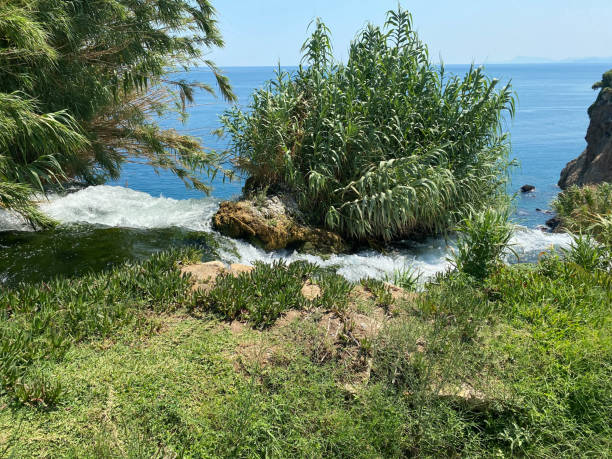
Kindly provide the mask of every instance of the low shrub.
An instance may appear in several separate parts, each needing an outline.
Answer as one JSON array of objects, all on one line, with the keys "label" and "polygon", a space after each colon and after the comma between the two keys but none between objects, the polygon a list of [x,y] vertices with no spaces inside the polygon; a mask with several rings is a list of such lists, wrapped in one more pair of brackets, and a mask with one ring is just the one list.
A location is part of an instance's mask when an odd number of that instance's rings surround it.
[{"label": "low shrub", "polygon": [[561,192],[552,203],[553,208],[561,221],[561,228],[579,234],[591,234],[600,242],[608,245],[612,244],[612,184],[604,182],[598,185],[581,187],[573,186]]},{"label": "low shrub", "polygon": [[500,211],[489,208],[481,212],[473,213],[462,221],[457,228],[458,236],[457,250],[451,260],[457,270],[471,276],[477,280],[482,281],[502,264],[503,257],[509,249],[509,243],[513,233],[513,225],[509,224],[507,211]]},{"label": "low shrub", "polygon": [[367,278],[361,280],[361,285],[367,290],[375,296],[378,304],[383,307],[388,308],[393,302],[393,298],[389,288],[383,281],[377,279]]},{"label": "low shrub", "polygon": [[419,285],[422,275],[422,273],[415,269],[408,267],[399,270],[395,270],[392,276],[387,276],[386,281],[407,291],[416,291]]},{"label": "low shrub", "polygon": [[[200,297],[195,301],[197,305],[220,315],[227,320],[246,320],[259,329],[273,325],[283,312],[293,309],[299,310],[314,306],[321,306],[341,314],[345,311],[348,304],[348,295],[352,289],[352,284],[341,276],[305,262],[297,262],[287,265],[282,259],[271,264],[257,262],[253,271],[236,276],[226,275],[218,278],[214,287],[207,293],[199,293]],[[321,295],[310,301],[303,296],[302,289],[307,280],[321,287]]]},{"label": "low shrub", "polygon": [[270,265],[263,263],[256,263],[254,271],[234,276],[229,274],[217,279],[216,286],[200,300],[210,310],[229,320],[240,319],[248,319],[254,326],[262,328],[272,325],[283,312],[290,309],[303,309],[307,303],[306,299],[301,295],[303,265],[297,266],[293,269],[281,260]]},{"label": "low shrub", "polygon": [[568,249],[562,249],[563,257],[569,262],[574,263],[584,269],[591,272],[598,270],[607,270],[612,268],[612,254],[609,248],[598,243],[594,240],[592,236],[588,235],[573,235],[572,242]]}]

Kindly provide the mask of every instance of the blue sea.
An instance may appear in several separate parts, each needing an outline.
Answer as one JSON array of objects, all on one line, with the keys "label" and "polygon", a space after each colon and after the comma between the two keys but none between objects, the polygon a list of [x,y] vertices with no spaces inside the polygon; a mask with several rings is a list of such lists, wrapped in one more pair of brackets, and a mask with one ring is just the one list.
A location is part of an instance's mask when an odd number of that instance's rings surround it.
[{"label": "blue sea", "polygon": [[[62,223],[57,230],[33,232],[15,215],[0,211],[0,284],[13,285],[22,281],[42,281],[58,275],[70,276],[109,268],[121,262],[142,259],[158,251],[179,246],[196,246],[202,250],[203,258],[244,263],[303,260],[334,268],[350,280],[371,277],[384,279],[398,270],[416,270],[426,278],[450,268],[449,258],[455,245],[453,238],[432,238],[424,242],[407,241],[382,253],[366,249],[354,253],[323,258],[288,251],[266,252],[246,242],[223,237],[211,228],[211,220],[221,200],[238,197],[243,183],[239,180],[229,183],[214,179],[212,197],[186,188],[180,180],[166,172],[155,173],[150,167],[137,162],[127,162],[119,180],[64,195],[51,196],[40,203],[41,210]],[[512,156],[520,165],[513,172],[508,191],[513,195],[524,184],[535,185],[536,192],[517,195],[515,201],[515,221],[519,224],[511,241],[518,258],[509,255],[508,262],[536,261],[541,251],[569,245],[568,235],[546,233],[538,229],[551,216],[545,213],[559,190],[556,184],[566,163],[580,154],[586,146],[584,138],[589,121],[587,110],[597,96],[591,87],[611,65],[596,64],[490,65],[486,69],[490,76],[512,84],[518,101],[516,116],[505,125],[512,138]],[[204,93],[198,95],[187,122],[180,123],[172,119],[161,119],[162,125],[199,137],[206,148],[224,151],[228,140],[216,137],[212,132],[219,127],[219,116],[229,105]],[[247,68],[225,68],[242,107],[248,107],[250,94],[274,76],[274,67]],[[182,76],[187,79],[214,84],[211,72],[204,70],[196,70]],[[464,74],[468,66],[446,66],[449,73]]]},{"label": "blue sea", "polygon": [[[513,172],[509,193],[514,193],[524,184],[536,185],[536,192],[518,196],[516,202],[516,217],[522,224],[531,227],[542,224],[550,217],[536,209],[548,210],[550,202],[559,191],[557,183],[561,171],[566,163],[578,156],[586,147],[585,136],[589,121],[587,110],[597,96],[591,87],[611,65],[600,64],[560,64],[486,65],[488,76],[512,84],[518,103],[515,118],[506,122],[506,129],[511,133],[512,155],[520,164]],[[180,199],[203,197],[202,193],[186,189],[182,182],[170,174],[162,172],[158,176],[151,168],[138,164],[127,164],[121,178],[113,183],[156,196],[162,196]],[[200,94],[190,112],[190,117],[185,124],[164,120],[164,125],[198,136],[206,147],[223,150],[227,143],[211,133],[220,126],[218,117],[229,105],[206,94]],[[252,91],[263,86],[267,80],[274,77],[275,67],[238,67],[224,69],[230,79],[241,106],[248,106]],[[225,199],[240,194],[242,183],[238,181],[231,183],[223,183],[218,179],[214,184],[213,196]],[[209,71],[196,69],[185,76],[189,80],[206,82],[214,86],[214,81]],[[468,65],[448,65],[446,71],[459,75],[464,74],[468,70]],[[288,72],[294,68],[283,68]]]}]

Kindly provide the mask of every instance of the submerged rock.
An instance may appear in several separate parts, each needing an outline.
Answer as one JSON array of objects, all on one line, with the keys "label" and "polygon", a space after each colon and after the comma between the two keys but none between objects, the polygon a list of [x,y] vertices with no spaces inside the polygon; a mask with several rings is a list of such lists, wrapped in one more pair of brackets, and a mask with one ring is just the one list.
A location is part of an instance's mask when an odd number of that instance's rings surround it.
[{"label": "submerged rock", "polygon": [[536,187],[533,185],[526,184],[528,185],[523,185],[520,190],[521,190],[522,193],[528,193],[534,191],[535,191]]},{"label": "submerged rock", "polygon": [[612,88],[603,88],[596,101],[589,109],[590,123],[586,136],[587,148],[578,158],[568,163],[562,172],[558,184],[563,190],[573,185],[581,186],[595,184],[603,182],[612,182]]},{"label": "submerged rock", "polygon": [[553,232],[560,230],[560,227],[562,222],[560,218],[556,216],[546,221],[546,226]]},{"label": "submerged rock", "polygon": [[246,239],[262,247],[266,250],[275,250],[294,247],[306,251],[316,251],[328,253],[336,253],[348,251],[348,246],[338,234],[319,228],[314,228],[304,223],[296,204],[289,196],[273,196],[257,199],[247,199],[236,202],[223,202],[213,218],[213,225],[216,230],[229,237]]}]

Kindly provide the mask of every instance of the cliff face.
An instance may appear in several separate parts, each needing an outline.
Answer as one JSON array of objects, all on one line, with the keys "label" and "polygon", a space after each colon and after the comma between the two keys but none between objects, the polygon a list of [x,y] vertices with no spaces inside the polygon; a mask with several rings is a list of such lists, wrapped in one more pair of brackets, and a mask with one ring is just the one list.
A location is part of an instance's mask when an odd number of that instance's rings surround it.
[{"label": "cliff face", "polygon": [[563,189],[573,185],[581,186],[603,182],[612,182],[612,88],[604,87],[601,91],[597,100],[589,110],[590,122],[586,137],[587,149],[576,159],[568,163],[562,172],[558,185]]}]

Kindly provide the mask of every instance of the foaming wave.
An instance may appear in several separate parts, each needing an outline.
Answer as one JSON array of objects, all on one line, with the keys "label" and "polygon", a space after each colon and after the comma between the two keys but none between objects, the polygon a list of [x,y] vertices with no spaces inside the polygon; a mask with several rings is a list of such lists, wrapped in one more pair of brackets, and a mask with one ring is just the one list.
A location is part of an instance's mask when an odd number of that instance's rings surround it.
[{"label": "foaming wave", "polygon": [[[425,243],[413,244],[410,249],[397,249],[381,253],[370,249],[353,254],[334,255],[324,258],[317,256],[286,251],[266,252],[252,245],[242,241],[235,241],[235,253],[221,252],[225,261],[252,264],[256,262],[271,263],[282,258],[288,262],[304,260],[326,267],[337,267],[337,272],[353,282],[367,277],[379,279],[392,278],[395,272],[410,270],[421,274],[421,280],[426,280],[451,268],[449,259],[456,248],[456,239],[430,238]],[[543,251],[569,246],[571,240],[568,235],[544,233],[539,230],[518,227],[511,241],[514,253],[506,258],[509,263],[536,261]]]},{"label": "foaming wave", "polygon": [[188,229],[200,231],[211,231],[210,219],[218,207],[218,200],[211,198],[196,200],[178,200],[162,197],[153,197],[148,194],[121,187],[103,186],[90,187],[63,197],[51,197],[49,201],[41,203],[40,207],[43,212],[63,223],[89,223],[115,227],[138,228],[149,228],[182,227]]},{"label": "foaming wave", "polygon": [[[40,206],[42,211],[63,223],[88,223],[114,227],[145,228],[179,227],[195,231],[212,232],[211,220],[218,207],[219,200],[213,198],[178,200],[163,197],[153,197],[148,194],[121,187],[105,186],[93,186],[62,197],[56,196],[42,202]],[[396,271],[411,269],[421,273],[424,280],[451,267],[448,259],[455,247],[454,239],[431,238],[424,243],[410,243],[409,248],[393,249],[384,253],[368,250],[352,254],[322,257],[289,251],[266,252],[246,242],[224,238],[234,250],[219,250],[223,261],[252,264],[258,261],[269,263],[282,259],[288,262],[304,260],[327,267],[336,266],[338,273],[353,281],[368,277],[383,279]],[[568,246],[571,240],[568,235],[544,233],[540,230],[518,227],[511,241],[512,246],[519,259],[512,255],[508,257],[508,262],[529,262],[537,260],[540,253],[551,248]],[[14,226],[24,225],[15,216],[11,221]],[[0,213],[0,226],[3,218]]]}]

